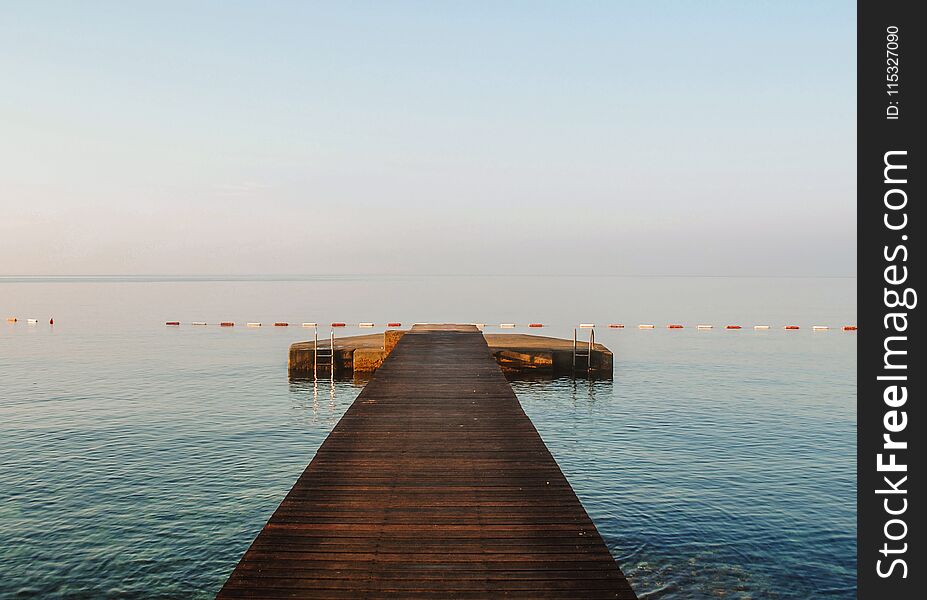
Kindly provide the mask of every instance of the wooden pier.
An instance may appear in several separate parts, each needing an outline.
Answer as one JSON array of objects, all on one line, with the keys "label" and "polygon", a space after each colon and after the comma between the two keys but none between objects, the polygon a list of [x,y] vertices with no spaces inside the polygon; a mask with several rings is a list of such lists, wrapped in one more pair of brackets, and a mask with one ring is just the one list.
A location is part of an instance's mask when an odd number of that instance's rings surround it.
[{"label": "wooden pier", "polygon": [[400,341],[328,437],[220,590],[218,598],[607,598],[636,599],[635,594],[495,362],[481,333],[473,326],[417,326]]}]

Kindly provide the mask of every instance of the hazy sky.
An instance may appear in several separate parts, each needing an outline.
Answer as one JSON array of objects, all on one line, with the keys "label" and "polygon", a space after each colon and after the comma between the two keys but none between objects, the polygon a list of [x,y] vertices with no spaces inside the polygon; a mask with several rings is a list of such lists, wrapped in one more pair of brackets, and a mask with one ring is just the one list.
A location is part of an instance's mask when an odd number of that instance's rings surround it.
[{"label": "hazy sky", "polygon": [[856,250],[855,4],[851,2],[165,2],[37,2],[3,2],[0,23],[0,275],[47,274],[510,273],[854,275]]}]

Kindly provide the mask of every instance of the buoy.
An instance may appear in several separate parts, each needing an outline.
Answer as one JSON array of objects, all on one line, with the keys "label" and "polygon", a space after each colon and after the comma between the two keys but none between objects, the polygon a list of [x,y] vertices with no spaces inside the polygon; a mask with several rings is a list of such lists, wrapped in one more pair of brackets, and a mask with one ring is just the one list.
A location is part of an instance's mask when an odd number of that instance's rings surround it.
[{"label": "buoy", "polygon": [[812,326],[812,330],[815,331],[822,331],[829,330],[829,326],[828,326],[814,325],[816,326]]},{"label": "buoy", "polygon": [[596,324],[592,323],[582,323],[578,326],[581,328],[594,328]]},{"label": "buoy", "polygon": [[27,323],[30,324],[36,324],[38,323],[38,319],[37,319],[29,318],[31,319],[27,319]]},{"label": "buoy", "polygon": [[309,328],[313,328],[318,326],[318,324],[316,323],[305,322],[301,324],[302,327]]},{"label": "buoy", "polygon": [[639,329],[653,329],[656,327],[652,324],[639,324]]},{"label": "buoy", "polygon": [[726,329],[731,330],[738,330],[742,328],[740,325],[728,325],[724,328]]},{"label": "buoy", "polygon": [[223,327],[232,327],[236,324],[233,322],[220,322],[220,326]]},{"label": "buoy", "polygon": [[707,324],[698,324],[696,329],[703,330],[708,330],[713,328],[713,325]]},{"label": "buoy", "polygon": [[755,325],[754,328],[756,330],[766,330],[770,329],[770,326],[768,325]]},{"label": "buoy", "polygon": [[847,326],[843,326],[842,330],[845,331],[857,331],[857,326],[849,325],[845,325]]},{"label": "buoy", "polygon": [[207,322],[192,322],[191,324],[194,326],[207,326]]},{"label": "buoy", "polygon": [[531,323],[527,326],[530,328],[539,328],[543,327],[543,324],[539,323]]},{"label": "buoy", "polygon": [[54,325],[54,319],[52,318],[50,318],[49,323],[50,325]]},{"label": "buoy", "polygon": [[347,325],[343,322],[333,322],[332,324],[331,322],[331,327],[344,327]]},{"label": "buoy", "polygon": [[390,322],[386,325],[389,327],[400,327],[402,323],[398,322]]},{"label": "buoy", "polygon": [[169,326],[179,326],[181,322],[177,321],[167,321],[165,324]]},{"label": "buoy", "polygon": [[500,328],[507,329],[513,329],[517,326],[513,323],[502,323],[501,325],[500,323]]},{"label": "buoy", "polygon": [[289,323],[287,322],[275,322],[274,325],[276,327],[285,327],[289,326]]},{"label": "buoy", "polygon": [[667,325],[668,330],[669,329],[680,329],[684,328],[684,326],[680,324],[671,324]]},{"label": "buoy", "polygon": [[248,327],[261,327],[262,325],[262,323],[258,322],[250,322],[246,323],[247,328]]},{"label": "buoy", "polygon": [[15,317],[9,317],[5,320],[9,323],[15,323],[19,320]]},{"label": "buoy", "polygon": [[357,325],[361,328],[372,328],[374,327],[374,323],[368,322],[362,322],[364,323],[360,323]]},{"label": "buoy", "polygon": [[799,326],[793,325],[788,325],[783,328],[786,330],[799,330],[800,328]]},{"label": "buoy", "polygon": [[620,323],[613,323],[608,325],[609,328],[625,328],[625,325]]}]

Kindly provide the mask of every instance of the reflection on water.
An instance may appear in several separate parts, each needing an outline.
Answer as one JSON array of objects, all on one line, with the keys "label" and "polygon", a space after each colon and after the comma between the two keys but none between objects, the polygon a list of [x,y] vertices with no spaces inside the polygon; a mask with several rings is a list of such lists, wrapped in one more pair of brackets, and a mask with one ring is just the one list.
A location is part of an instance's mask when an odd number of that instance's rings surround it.
[{"label": "reflection on water", "polygon": [[323,425],[329,430],[338,422],[344,410],[337,398],[345,393],[355,396],[359,393],[366,381],[352,378],[336,378],[329,375],[317,378],[289,378],[289,390],[295,408],[306,412],[308,423],[314,426]]}]

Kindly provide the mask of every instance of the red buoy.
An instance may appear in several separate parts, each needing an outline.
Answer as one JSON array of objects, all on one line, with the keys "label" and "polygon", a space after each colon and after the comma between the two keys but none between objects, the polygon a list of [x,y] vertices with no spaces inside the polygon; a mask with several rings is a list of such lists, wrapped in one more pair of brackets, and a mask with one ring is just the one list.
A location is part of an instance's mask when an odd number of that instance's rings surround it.
[{"label": "red buoy", "polygon": [[234,322],[220,322],[220,326],[223,327],[231,327],[235,325]]},{"label": "red buoy", "polygon": [[530,328],[539,328],[543,327],[543,324],[539,323],[531,323],[527,326]]},{"label": "red buoy", "polygon": [[844,332],[845,331],[857,331],[857,326],[847,325],[842,328]]},{"label": "red buoy", "polygon": [[796,325],[788,325],[783,328],[786,330],[796,330],[800,329],[800,327]]},{"label": "red buoy", "polygon": [[609,324],[609,328],[623,328],[625,327],[624,324],[618,323],[611,323],[613,324]]},{"label": "red buoy", "polygon": [[275,322],[274,325],[276,327],[284,327],[289,326],[289,323],[285,322]]},{"label": "red buoy", "polygon": [[343,322],[333,322],[332,324],[331,322],[331,327],[344,327],[347,325]]},{"label": "red buoy", "polygon": [[389,327],[400,327],[401,325],[401,323],[397,322],[391,322],[386,325]]},{"label": "red buoy", "polygon": [[54,325],[54,319],[52,318],[50,318],[49,323],[50,325]]},{"label": "red buoy", "polygon": [[171,326],[179,326],[181,322],[177,321],[168,321],[167,320],[166,325]]},{"label": "red buoy", "polygon": [[682,329],[684,326],[680,324],[670,324],[666,326],[668,327],[666,328],[673,329]]},{"label": "red buoy", "polygon": [[728,325],[727,324],[726,329],[732,330],[739,329],[743,328],[739,325]]}]

